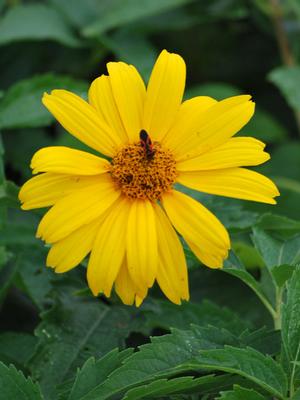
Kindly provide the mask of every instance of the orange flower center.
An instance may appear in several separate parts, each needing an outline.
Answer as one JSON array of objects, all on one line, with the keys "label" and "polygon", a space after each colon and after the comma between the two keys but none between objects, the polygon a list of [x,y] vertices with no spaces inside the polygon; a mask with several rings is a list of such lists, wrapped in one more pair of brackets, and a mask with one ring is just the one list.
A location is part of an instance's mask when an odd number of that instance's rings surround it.
[{"label": "orange flower center", "polygon": [[160,200],[163,193],[170,190],[175,182],[177,176],[176,163],[172,154],[168,149],[163,149],[157,141],[150,145],[142,141],[136,143],[127,145],[120,150],[112,160],[110,170],[112,178],[123,194],[132,199],[148,199],[152,201]]}]

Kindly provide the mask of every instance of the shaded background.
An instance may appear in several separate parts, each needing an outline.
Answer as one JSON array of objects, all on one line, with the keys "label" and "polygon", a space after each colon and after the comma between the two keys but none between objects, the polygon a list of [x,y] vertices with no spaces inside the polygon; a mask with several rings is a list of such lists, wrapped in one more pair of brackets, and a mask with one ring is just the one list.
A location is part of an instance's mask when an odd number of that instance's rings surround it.
[{"label": "shaded background", "polygon": [[[133,324],[137,311],[121,306],[117,298],[90,301],[89,308],[80,302],[91,295],[86,288],[84,267],[60,276],[45,268],[45,257],[47,249],[33,236],[42,211],[20,212],[17,196],[19,186],[31,176],[29,165],[33,153],[42,146],[61,145],[82,149],[82,145],[64,131],[41,104],[42,93],[57,88],[69,89],[85,97],[88,86],[93,79],[106,72],[106,61],[121,60],[135,65],[147,81],[156,57],[162,49],[178,53],[185,59],[187,66],[187,85],[186,98],[197,95],[207,95],[220,99],[241,93],[252,94],[257,105],[255,116],[242,131],[241,135],[250,135],[265,141],[273,159],[265,165],[257,169],[272,178],[278,184],[281,194],[276,207],[200,194],[190,193],[216,213],[230,231],[234,249],[253,276],[261,279],[263,289],[272,301],[274,294],[261,268],[267,262],[262,260],[264,244],[255,235],[256,249],[251,242],[251,228],[256,225],[275,232],[276,240],[285,240],[300,230],[300,190],[300,66],[300,0],[56,0],[40,1],[0,0],[0,136],[0,247],[0,360],[11,362],[40,381],[44,392],[60,384],[91,354],[99,356],[110,348],[127,344],[135,346],[148,340],[148,334],[161,334],[171,326],[184,327],[186,323],[195,322],[200,315],[204,321],[213,312],[206,304],[197,315],[188,308],[180,310],[182,320],[178,320],[178,308],[161,302],[161,295],[157,288],[152,289],[152,296],[141,309],[139,324]],[[204,299],[213,300],[216,304],[229,306],[255,326],[271,323],[268,315],[247,287],[230,275],[202,268],[187,248],[186,251],[190,270],[192,299],[197,304]],[[109,344],[98,344],[83,350],[81,358],[59,379],[50,373],[61,367],[59,355],[51,358],[47,351],[63,352],[65,341],[81,342],[79,325],[86,326],[97,312],[100,303],[103,308],[107,303],[111,309],[110,319],[97,328],[99,340],[111,335]],[[286,253],[296,254],[293,263],[298,262],[299,237],[290,244]],[[56,336],[49,345],[43,331],[55,332]],[[77,340],[70,336],[70,329],[76,332]],[[268,218],[270,212],[276,213],[279,217]],[[120,320],[124,329],[120,334]],[[117,332],[112,335],[109,327]],[[59,338],[62,348],[57,344]]]}]

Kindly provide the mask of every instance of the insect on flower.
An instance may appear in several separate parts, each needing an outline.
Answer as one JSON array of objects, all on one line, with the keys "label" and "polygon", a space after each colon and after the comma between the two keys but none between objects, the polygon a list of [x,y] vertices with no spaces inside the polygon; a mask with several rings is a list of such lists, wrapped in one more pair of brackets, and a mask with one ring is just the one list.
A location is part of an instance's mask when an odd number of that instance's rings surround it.
[{"label": "insect on flower", "polygon": [[147,160],[150,161],[154,158],[155,153],[155,149],[153,148],[153,144],[148,134],[145,130],[141,130],[140,135],[140,142],[141,144],[144,149]]}]

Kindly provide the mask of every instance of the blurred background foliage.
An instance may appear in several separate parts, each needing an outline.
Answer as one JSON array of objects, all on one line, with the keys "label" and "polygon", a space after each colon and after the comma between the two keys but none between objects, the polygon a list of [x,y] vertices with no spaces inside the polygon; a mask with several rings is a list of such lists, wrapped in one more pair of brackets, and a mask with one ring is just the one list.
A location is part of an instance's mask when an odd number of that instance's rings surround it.
[{"label": "blurred background foliage", "polygon": [[[300,202],[300,0],[46,0],[42,1],[0,0],[0,280],[1,317],[0,322],[0,360],[12,363],[39,381],[46,398],[56,398],[57,387],[74,375],[77,367],[91,355],[98,357],[114,347],[135,346],[148,340],[149,334],[161,334],[172,326],[183,328],[192,322],[203,320],[213,324],[225,311],[215,307],[226,305],[246,319],[249,326],[271,325],[271,319],[247,286],[237,280],[237,275],[251,288],[252,277],[259,279],[259,291],[272,303],[274,299],[274,290],[264,266],[299,263]],[[272,156],[271,161],[257,169],[270,177],[278,184],[281,194],[276,207],[192,193],[218,215],[230,231],[235,252],[239,257],[243,274],[237,273],[237,259],[230,259],[223,273],[202,268],[190,252],[186,250],[190,269],[192,301],[196,304],[180,309],[181,316],[176,312],[177,308],[160,299],[160,292],[154,288],[151,297],[139,311],[122,306],[116,297],[108,301],[91,300],[85,304],[90,292],[86,289],[84,268],[78,268],[62,277],[45,268],[46,248],[35,237],[35,231],[41,212],[20,212],[17,197],[18,188],[31,174],[29,166],[33,152],[44,146],[55,145],[82,146],[59,126],[41,103],[42,93],[57,88],[66,88],[85,97],[88,86],[93,79],[106,72],[105,63],[112,60],[121,60],[136,65],[146,81],[156,57],[163,48],[181,54],[187,63],[187,85],[186,98],[197,95],[207,95],[220,99],[241,93],[251,93],[257,105],[255,116],[240,134],[262,138]],[[94,338],[81,348],[80,357],[67,348],[82,345],[82,327],[90,325],[97,316],[101,323],[95,327]],[[111,308],[104,320],[99,315],[100,306]],[[278,245],[285,256],[276,261]],[[61,351],[69,361],[62,364]],[[62,365],[61,377],[54,373]],[[204,298],[216,303],[203,303]],[[264,251],[267,242],[268,255]],[[278,279],[287,279],[279,274]]]}]

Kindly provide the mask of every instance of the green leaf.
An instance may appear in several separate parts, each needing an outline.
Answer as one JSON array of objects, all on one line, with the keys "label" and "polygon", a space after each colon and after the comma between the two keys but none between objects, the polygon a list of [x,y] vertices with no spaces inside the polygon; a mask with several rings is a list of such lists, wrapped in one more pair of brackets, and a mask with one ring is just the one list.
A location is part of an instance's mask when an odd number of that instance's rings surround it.
[{"label": "green leaf", "polygon": [[238,134],[238,136],[253,136],[269,144],[274,143],[280,143],[286,139],[288,135],[288,132],[280,122],[275,119],[275,116],[258,107],[257,107],[254,115],[249,122]]},{"label": "green leaf", "polygon": [[279,67],[273,70],[269,73],[268,78],[271,82],[277,86],[285,98],[287,102],[293,109],[300,110],[300,66],[294,66],[290,67],[286,66],[282,66],[284,67]]},{"label": "green leaf", "polygon": [[241,93],[240,89],[232,85],[226,83],[220,82],[213,82],[204,84],[200,85],[197,85],[193,87],[187,89],[185,93],[185,99],[189,99],[193,97],[200,96],[208,96],[216,99],[217,100],[222,100],[228,97],[238,95]]},{"label": "green leaf", "polygon": [[148,301],[142,308],[142,310],[147,322],[147,329],[160,328],[168,329],[171,327],[181,329],[186,329],[191,324],[195,324],[199,326],[203,326],[212,325],[220,328],[224,328],[233,333],[238,335],[252,326],[246,321],[241,319],[238,315],[227,308],[218,306],[212,302],[205,300],[200,304],[189,302],[184,302],[180,307],[180,312],[178,312],[178,306],[171,303],[172,302],[161,300],[151,301],[153,302]]},{"label": "green leaf", "polygon": [[39,389],[38,385],[33,383],[30,378],[26,379],[22,373],[22,372],[16,370],[16,369],[13,365],[7,366],[0,362],[0,385],[1,389],[0,394],[0,400],[42,400],[42,396]]},{"label": "green leaf", "polygon": [[20,267],[18,270],[17,281],[18,285],[28,296],[36,306],[38,309],[42,310],[47,302],[47,298],[52,287],[51,281],[55,280],[55,275],[53,271],[45,266],[46,254],[45,247],[44,249],[40,243],[41,249],[40,247],[32,248],[34,247],[28,248],[27,246],[23,249],[19,249],[21,257]]},{"label": "green leaf", "polygon": [[266,265],[270,271],[276,266],[285,265],[296,265],[300,260],[300,235],[295,236],[288,240],[279,239],[272,236],[261,229],[255,227],[253,230],[253,239],[255,246],[262,256]]},{"label": "green leaf", "polygon": [[10,88],[0,102],[0,128],[13,129],[11,128],[34,127],[48,126],[53,120],[53,118],[46,108],[42,105],[41,100],[43,93],[55,89],[61,88],[73,91],[79,94],[85,93],[86,89],[86,84],[80,81],[76,81],[70,78],[62,76],[50,74],[46,74],[20,81]]},{"label": "green leaf", "polygon": [[256,226],[263,230],[274,231],[278,232],[286,237],[292,236],[296,233],[300,233],[300,221],[295,220],[284,216],[268,213],[262,215],[257,222]]},{"label": "green leaf", "polygon": [[70,393],[67,400],[78,400],[82,398],[92,389],[97,385],[101,384],[114,370],[121,366],[122,362],[132,353],[133,349],[127,349],[120,352],[115,349],[105,355],[100,359],[96,361],[93,357],[88,359],[83,366],[77,373],[75,380]]},{"label": "green leaf", "polygon": [[274,312],[271,304],[266,296],[260,283],[245,269],[243,265],[233,252],[231,251],[228,259],[225,261],[223,271],[238,278],[251,288],[270,312],[273,316]]},{"label": "green leaf", "polygon": [[206,328],[194,327],[189,331],[172,330],[172,334],[151,338],[151,343],[141,346],[137,352],[124,360],[124,364],[109,375],[107,379],[96,386],[84,397],[84,400],[104,400],[116,395],[126,392],[133,387],[147,384],[156,379],[169,377],[194,370],[190,363],[201,348],[209,348],[222,347],[226,341],[235,342],[236,340],[232,335],[224,330],[217,329],[212,327]]},{"label": "green leaf", "polygon": [[8,332],[0,334],[0,360],[6,364],[12,363],[19,368],[24,368],[27,362],[32,355],[34,351],[37,341],[36,337],[30,334],[24,333]]},{"label": "green leaf", "polygon": [[1,133],[0,136],[0,184],[1,186],[4,182],[5,177],[4,170],[3,158],[4,154],[4,150],[2,138]]},{"label": "green leaf", "polygon": [[259,352],[249,347],[250,348],[241,349],[226,345],[224,349],[203,350],[196,358],[199,368],[203,368],[209,370],[223,371],[224,372],[237,374],[246,378],[260,386],[274,396],[275,396],[283,400],[286,395],[287,391],[287,378],[281,366],[274,361],[271,357],[265,356]]},{"label": "green leaf", "polygon": [[28,364],[34,379],[38,380],[47,399],[56,399],[56,386],[74,375],[77,367],[81,366],[84,361],[93,356],[98,358],[110,350],[118,346],[122,347],[134,321],[132,310],[125,307],[109,307],[98,301],[94,301],[61,295],[61,300],[49,311],[42,314],[42,321],[35,332],[39,339],[37,349],[35,354]]},{"label": "green leaf", "polygon": [[282,349],[283,353],[283,360],[284,366],[289,373],[292,384],[295,378],[299,377],[299,365],[296,363],[300,361],[300,321],[299,317],[300,313],[300,267],[296,267],[292,276],[287,285],[286,300],[282,307],[282,341],[283,345]]},{"label": "green leaf", "polygon": [[135,66],[143,77],[145,81],[148,81],[157,55],[157,52],[149,40],[144,36],[131,30],[124,29],[120,29],[112,35],[102,37],[101,42],[114,53],[117,59],[126,62]]},{"label": "green leaf", "polygon": [[103,4],[102,9],[98,9],[97,19],[82,30],[83,35],[87,37],[95,37],[110,29],[128,24],[143,18],[153,16],[191,2],[193,0],[166,0],[162,2],[159,0],[153,0],[150,2],[147,0],[123,0],[113,0]]},{"label": "green leaf", "polygon": [[13,42],[31,40],[37,41],[46,40],[52,40],[71,47],[77,46],[81,43],[74,35],[68,23],[58,11],[48,5],[40,4],[24,4],[9,8],[5,15],[0,20],[0,45],[12,43]]},{"label": "green leaf", "polygon": [[149,399],[160,398],[166,396],[191,393],[195,392],[196,393],[200,391],[201,395],[206,388],[207,391],[207,386],[214,386],[216,390],[219,383],[218,378],[212,375],[202,377],[198,378],[191,377],[189,376],[185,377],[181,377],[168,380],[166,379],[159,379],[146,385],[140,386],[136,388],[129,390],[123,398],[123,400],[130,400]]},{"label": "green leaf", "polygon": [[4,299],[14,280],[18,270],[20,262],[20,257],[16,258],[17,257],[12,257],[7,264],[0,269],[0,305]]},{"label": "green leaf", "polygon": [[[206,349],[218,349],[223,348],[225,344],[230,344],[234,346],[245,346],[238,338],[226,330],[211,326],[207,327],[202,327],[193,325],[190,330],[181,330],[173,329],[171,334],[158,337],[151,337],[151,343],[139,347],[139,351],[125,359],[123,365],[110,374],[106,380],[97,385],[84,396],[82,400],[104,400],[113,397],[118,397],[134,388],[146,385],[158,379],[168,379],[182,375],[187,376],[191,376],[192,372],[203,372],[203,367],[198,361],[199,351]],[[217,379],[210,388],[207,388],[208,392],[214,392],[218,387]],[[246,341],[252,334],[245,334],[242,340]],[[226,379],[231,379],[229,374],[223,382],[223,389],[226,385]],[[172,387],[171,383],[164,382],[163,385]],[[268,368],[270,365],[269,358],[266,358]],[[264,354],[258,353],[261,358],[265,359]],[[152,388],[157,389],[156,384],[154,382]],[[262,332],[256,336],[262,336]],[[280,373],[277,377],[280,379]]]},{"label": "green leaf", "polygon": [[14,182],[8,181],[4,181],[2,185],[0,185],[0,207],[12,207],[19,208],[20,204],[18,199],[18,195],[19,189],[15,184]]},{"label": "green leaf", "polygon": [[228,391],[224,392],[221,392],[221,396],[217,399],[224,400],[262,400],[266,399],[266,398],[254,390],[252,389],[247,389],[237,385],[234,385],[234,386],[233,390]]}]

